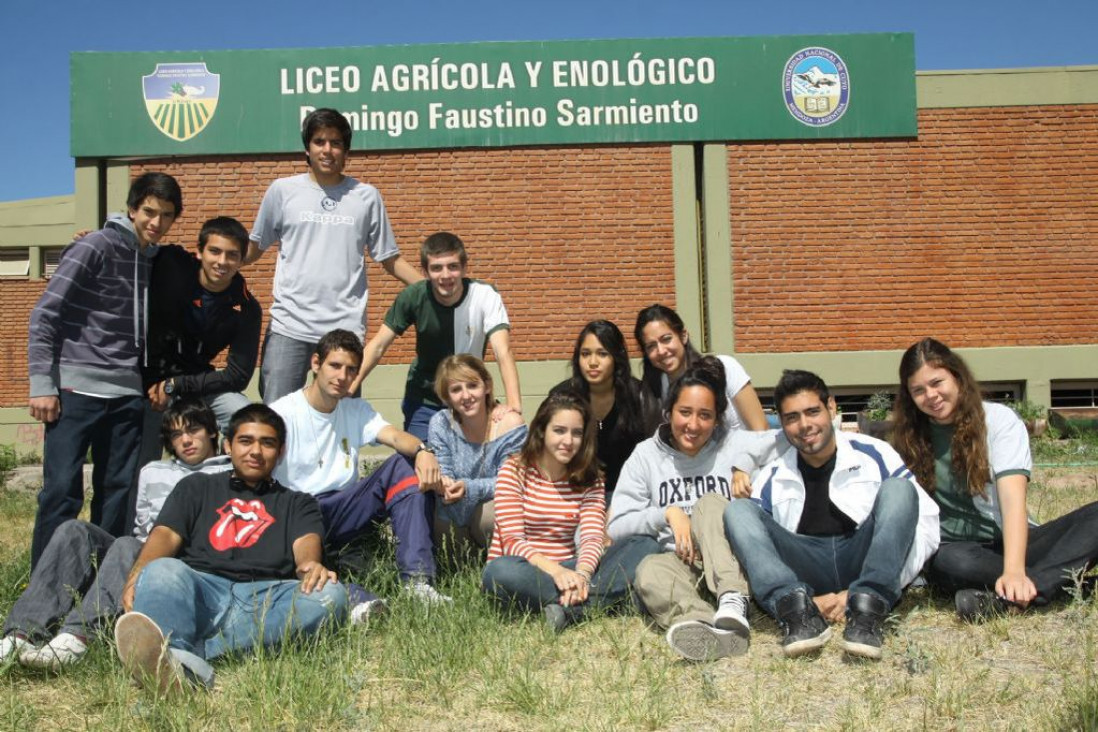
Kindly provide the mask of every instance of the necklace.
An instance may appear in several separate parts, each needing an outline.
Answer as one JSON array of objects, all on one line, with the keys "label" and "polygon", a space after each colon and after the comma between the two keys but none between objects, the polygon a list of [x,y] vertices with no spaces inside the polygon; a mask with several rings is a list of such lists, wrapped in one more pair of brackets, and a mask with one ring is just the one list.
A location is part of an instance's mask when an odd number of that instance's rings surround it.
[{"label": "necklace", "polygon": [[323,447],[320,443],[319,435],[316,430],[315,419],[315,415],[316,411],[309,402],[306,392],[307,387],[302,389],[303,397],[310,411],[307,420],[314,440],[314,444],[316,448],[317,456],[317,465],[319,469],[324,467]]}]

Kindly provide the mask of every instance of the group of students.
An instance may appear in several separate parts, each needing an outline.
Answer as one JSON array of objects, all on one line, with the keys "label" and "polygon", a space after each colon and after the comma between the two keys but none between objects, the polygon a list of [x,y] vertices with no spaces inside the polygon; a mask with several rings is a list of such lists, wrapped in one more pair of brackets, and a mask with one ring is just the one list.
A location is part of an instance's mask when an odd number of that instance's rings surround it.
[{"label": "group of students", "polygon": [[[779,623],[785,656],[817,652],[831,638],[830,624],[845,619],[841,648],[855,657],[880,659],[886,618],[902,592],[921,573],[934,587],[953,594],[958,616],[972,622],[1000,612],[1044,604],[1065,593],[1098,559],[1098,503],[1089,504],[1040,527],[1030,522],[1024,501],[1032,465],[1027,430],[1011,409],[982,400],[980,388],[964,361],[943,343],[927,337],[910,347],[901,359],[893,444],[835,428],[836,404],[822,378],[807,371],[785,371],[773,391],[780,431],[750,431],[746,426],[763,411],[733,358],[701,356],[692,350],[682,323],[669,309],[655,305],[639,314],[635,333],[644,358],[645,382],[631,379],[621,331],[606,321],[593,321],[579,334],[572,357],[574,378],[557,387],[535,415],[523,450],[502,463],[497,484],[497,527],[483,580],[485,589],[505,602],[542,610],[549,625],[558,630],[582,616],[591,603],[611,607],[623,603],[630,585],[640,606],[666,634],[670,647],[689,660],[708,660],[746,652],[750,641],[749,598]],[[653,421],[630,433],[628,417],[649,414]],[[653,402],[663,405],[660,412],[645,411]]]},{"label": "group of students", "polygon": [[[45,423],[44,478],[32,545],[30,585],[8,615],[0,643],[0,658],[55,669],[83,657],[92,631],[114,616],[117,650],[136,676],[162,690],[214,683],[210,659],[345,620],[365,621],[386,604],[363,586],[338,582],[332,560],[381,518],[391,520],[403,589],[426,604],[453,602],[434,587],[438,551],[484,552],[483,589],[506,607],[539,612],[556,632],[583,618],[590,607],[623,608],[635,599],[682,657],[701,661],[747,652],[751,600],[778,621],[787,656],[818,651],[844,616],[843,650],[858,657],[880,658],[884,621],[903,590],[919,573],[953,593],[962,618],[1047,602],[1098,556],[1097,503],[1041,527],[1030,527],[1024,501],[1031,465],[1026,429],[1007,408],[982,402],[978,384],[957,354],[930,338],[911,346],[901,361],[894,444],[837,431],[834,404],[824,380],[806,371],[785,371],[773,394],[781,429],[771,431],[748,374],[732,356],[701,356],[675,310],[656,304],[638,313],[633,334],[643,358],[643,378],[633,377],[624,335],[607,319],[588,322],[574,342],[571,377],[553,388],[526,426],[505,305],[492,285],[466,277],[467,253],[461,239],[444,231],[427,237],[420,249],[420,273],[400,257],[377,189],[342,175],[352,132],[340,113],[322,108],[302,124],[308,173],[275,181],[264,198],[251,236],[233,219],[218,216],[201,227],[196,258],[177,247],[156,247],[182,209],[181,191],[171,176],[149,172],[133,182],[124,214],[72,244],[31,317],[31,414]],[[403,430],[389,425],[358,392],[398,336],[415,326],[415,354],[405,386]],[[238,269],[280,242],[269,329],[263,342],[260,406],[240,394],[257,363],[261,314]],[[371,340],[363,346],[367,253],[406,285]],[[82,463],[90,446],[94,462],[91,522],[75,521],[83,500]],[[358,448],[381,444],[396,452],[368,476],[359,477]],[[506,399],[502,401],[481,358],[490,345],[498,363]]]}]

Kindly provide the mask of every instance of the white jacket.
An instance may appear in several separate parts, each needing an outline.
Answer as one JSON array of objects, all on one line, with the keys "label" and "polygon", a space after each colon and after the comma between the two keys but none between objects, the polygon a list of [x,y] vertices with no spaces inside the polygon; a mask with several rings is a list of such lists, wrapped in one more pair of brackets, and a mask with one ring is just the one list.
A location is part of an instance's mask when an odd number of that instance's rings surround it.
[{"label": "white jacket", "polygon": [[[836,464],[830,480],[830,499],[839,509],[859,526],[866,520],[873,508],[881,483],[886,479],[896,477],[908,480],[915,485],[919,501],[919,517],[914,542],[908,554],[901,577],[901,586],[906,586],[917,576],[925,563],[938,548],[940,537],[937,505],[919,485],[896,451],[885,442],[868,436],[836,432],[837,451]],[[785,529],[795,532],[799,524],[805,501],[805,486],[797,464],[797,450],[791,446],[775,460],[762,468],[753,480],[752,497]]]}]

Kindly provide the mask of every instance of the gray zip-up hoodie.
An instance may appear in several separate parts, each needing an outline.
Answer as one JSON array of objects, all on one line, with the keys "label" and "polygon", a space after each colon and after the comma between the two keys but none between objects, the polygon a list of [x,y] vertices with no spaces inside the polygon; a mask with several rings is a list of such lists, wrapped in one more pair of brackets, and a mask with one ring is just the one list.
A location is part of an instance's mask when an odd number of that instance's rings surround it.
[{"label": "gray zip-up hoodie", "polygon": [[28,353],[31,397],[56,395],[63,389],[110,397],[143,394],[139,367],[145,339],[149,273],[157,248],[154,244],[140,249],[132,223],[125,214],[111,214],[104,227],[70,244],[65,250],[57,269],[31,314]]},{"label": "gray zip-up hoodie", "polygon": [[696,455],[690,456],[671,446],[669,426],[665,424],[658,429],[655,435],[638,444],[624,465],[609,509],[610,519],[608,529],[611,540],[616,541],[632,535],[646,535],[656,538],[665,551],[674,551],[674,537],[665,517],[666,508],[674,504],[690,514],[695,503],[706,493],[718,492],[731,500],[733,468],[737,468],[749,474],[771,461],[790,445],[780,430],[757,432],[744,430],[716,431]]}]

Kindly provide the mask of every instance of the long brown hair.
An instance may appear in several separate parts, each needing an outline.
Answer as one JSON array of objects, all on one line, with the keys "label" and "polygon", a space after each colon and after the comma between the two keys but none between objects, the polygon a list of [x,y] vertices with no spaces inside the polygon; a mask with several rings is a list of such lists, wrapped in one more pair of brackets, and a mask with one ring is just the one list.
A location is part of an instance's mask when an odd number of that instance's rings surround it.
[{"label": "long brown hair", "polygon": [[547,426],[555,414],[562,411],[577,411],[581,416],[584,427],[583,438],[580,447],[566,467],[569,482],[577,486],[588,486],[594,484],[600,474],[596,457],[596,428],[590,407],[586,401],[570,393],[559,393],[550,396],[541,403],[530,425],[528,434],[519,456],[520,463],[527,467],[535,467],[543,453]]},{"label": "long brown hair", "polygon": [[946,345],[932,338],[924,338],[906,350],[901,360],[899,370],[900,384],[894,406],[893,444],[922,486],[932,494],[936,488],[935,470],[931,436],[931,419],[916,406],[908,387],[909,380],[923,365],[949,370],[957,382],[958,394],[951,447],[953,476],[965,484],[970,495],[984,495],[990,474],[985,416],[979,384],[965,362]]}]

